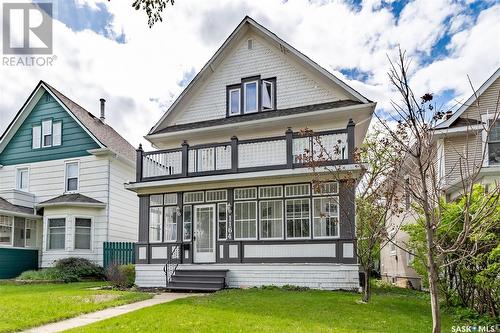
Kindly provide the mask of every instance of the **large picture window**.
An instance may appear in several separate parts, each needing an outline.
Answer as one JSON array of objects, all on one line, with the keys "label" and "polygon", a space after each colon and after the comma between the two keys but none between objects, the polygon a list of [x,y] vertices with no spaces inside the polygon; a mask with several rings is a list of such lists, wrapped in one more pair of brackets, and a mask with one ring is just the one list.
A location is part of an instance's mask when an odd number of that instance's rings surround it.
[{"label": "large picture window", "polygon": [[286,238],[310,238],[310,201],[307,197],[302,199],[292,199],[286,200]]},{"label": "large picture window", "polygon": [[91,250],[91,231],[92,223],[91,219],[87,218],[75,218],[75,249],[80,249]]},{"label": "large picture window", "polygon": [[257,201],[247,201],[245,202],[234,202],[234,227],[235,239],[256,239],[257,219]]},{"label": "large picture window", "polygon": [[276,200],[272,201],[262,201],[259,203],[260,207],[260,235],[261,239],[278,239],[283,238],[283,202],[280,200]]},{"label": "large picture window", "polygon": [[319,198],[314,198],[313,223],[314,237],[317,238],[336,237],[340,234],[338,232],[339,222],[339,214],[338,199],[329,197],[323,197]]},{"label": "large picture window", "polygon": [[66,222],[65,218],[49,218],[48,221],[47,249],[51,250],[55,250],[59,249],[63,250],[65,249],[66,231]]}]

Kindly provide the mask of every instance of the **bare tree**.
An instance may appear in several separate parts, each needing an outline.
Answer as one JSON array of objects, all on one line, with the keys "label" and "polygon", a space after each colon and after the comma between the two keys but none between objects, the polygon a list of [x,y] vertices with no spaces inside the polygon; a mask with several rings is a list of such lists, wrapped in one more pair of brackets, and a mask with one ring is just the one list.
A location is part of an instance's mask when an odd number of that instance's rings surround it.
[{"label": "bare tree", "polygon": [[[432,332],[441,332],[441,322],[438,281],[440,269],[452,263],[443,260],[448,253],[455,253],[455,262],[474,255],[478,248],[478,243],[473,241],[476,237],[491,230],[493,221],[489,218],[494,213],[495,204],[491,205],[491,200],[498,203],[499,193],[498,185],[490,191],[482,207],[471,207],[471,199],[474,185],[478,180],[486,154],[485,148],[464,149],[460,156],[458,165],[452,172],[459,177],[461,197],[464,202],[464,212],[456,222],[460,229],[455,231],[450,243],[450,236],[445,243],[438,231],[441,227],[443,211],[446,207],[443,196],[444,183],[448,176],[444,171],[439,169],[440,154],[436,139],[435,126],[446,113],[436,110],[431,102],[433,97],[428,93],[417,99],[410,86],[408,72],[409,62],[403,51],[399,50],[398,59],[390,62],[389,79],[401,97],[400,102],[392,101],[394,112],[389,119],[376,115],[391,137],[397,148],[405,157],[401,172],[409,182],[407,188],[410,192],[415,210],[422,216],[420,220],[425,231],[425,250],[433,324]],[[493,121],[482,124],[482,132],[488,134],[498,117],[498,101]],[[478,134],[471,129],[467,142],[472,143]],[[389,125],[390,122],[397,122],[395,127]],[[478,108],[480,110],[479,99],[476,99]]]}]

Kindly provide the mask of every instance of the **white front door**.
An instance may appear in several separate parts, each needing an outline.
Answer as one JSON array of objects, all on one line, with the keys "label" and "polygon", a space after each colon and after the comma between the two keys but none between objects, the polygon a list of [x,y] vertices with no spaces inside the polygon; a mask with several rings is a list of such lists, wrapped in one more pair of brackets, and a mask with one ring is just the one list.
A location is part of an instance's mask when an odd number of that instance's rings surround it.
[{"label": "white front door", "polygon": [[198,206],[194,206],[194,255],[193,259],[195,263],[212,263],[216,261],[216,255],[215,248],[216,244],[215,211],[215,205],[200,205]]}]

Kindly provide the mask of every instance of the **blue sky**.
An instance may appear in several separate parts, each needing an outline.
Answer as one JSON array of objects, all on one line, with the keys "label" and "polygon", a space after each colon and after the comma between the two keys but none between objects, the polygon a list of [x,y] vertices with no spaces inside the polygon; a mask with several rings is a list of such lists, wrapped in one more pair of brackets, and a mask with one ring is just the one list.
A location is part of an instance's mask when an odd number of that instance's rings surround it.
[{"label": "blue sky", "polygon": [[[390,100],[397,97],[387,81],[388,57],[394,57],[398,46],[402,47],[412,59],[411,78],[417,93],[434,92],[436,106],[445,108],[456,101],[462,101],[471,94],[467,79],[468,74],[476,88],[500,66],[500,4],[494,1],[450,0],[391,1],[373,0],[356,1],[298,0],[283,1],[279,0],[203,0],[177,1],[173,7],[167,7],[164,21],[148,29],[146,15],[133,9],[129,0],[54,0],[54,50],[57,60],[53,68],[8,68],[0,66],[0,74],[4,79],[0,81],[0,130],[4,129],[39,80],[44,79],[80,103],[90,111],[97,112],[99,97],[106,97],[110,110],[120,110],[109,115],[109,121],[135,145],[144,141],[142,137],[174,100],[245,15],[249,15],[370,99],[378,102],[378,109],[390,111]],[[16,85],[8,84],[16,80]]]}]

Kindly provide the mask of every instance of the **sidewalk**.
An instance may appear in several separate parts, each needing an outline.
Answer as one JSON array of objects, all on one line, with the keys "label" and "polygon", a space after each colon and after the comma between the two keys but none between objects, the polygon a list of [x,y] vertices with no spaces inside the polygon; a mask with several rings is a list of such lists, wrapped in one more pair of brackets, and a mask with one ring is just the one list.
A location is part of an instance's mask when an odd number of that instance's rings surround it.
[{"label": "sidewalk", "polygon": [[193,296],[199,296],[203,294],[183,293],[163,293],[154,296],[152,299],[110,308],[96,312],[85,314],[69,319],[26,330],[25,333],[49,333],[58,332],[86,325],[121,315],[147,307],[172,301],[181,298]]}]

